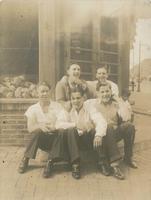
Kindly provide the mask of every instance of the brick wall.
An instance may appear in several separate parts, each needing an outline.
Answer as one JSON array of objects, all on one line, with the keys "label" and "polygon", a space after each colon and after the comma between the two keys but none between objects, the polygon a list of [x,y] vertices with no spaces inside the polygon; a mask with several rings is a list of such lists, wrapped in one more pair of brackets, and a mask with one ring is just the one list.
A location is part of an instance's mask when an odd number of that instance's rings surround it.
[{"label": "brick wall", "polygon": [[28,107],[37,101],[36,99],[0,99],[0,145],[6,145],[23,146],[26,144],[30,136],[27,130],[26,118],[24,117],[24,113]]}]

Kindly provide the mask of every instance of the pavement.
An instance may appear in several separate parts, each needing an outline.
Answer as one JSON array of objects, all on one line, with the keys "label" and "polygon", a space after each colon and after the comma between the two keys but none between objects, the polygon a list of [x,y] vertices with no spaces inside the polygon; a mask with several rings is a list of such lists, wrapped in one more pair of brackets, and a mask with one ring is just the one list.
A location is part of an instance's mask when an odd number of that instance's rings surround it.
[{"label": "pavement", "polygon": [[131,98],[129,99],[134,100],[135,104],[132,106],[135,113],[146,115],[151,116],[151,93],[134,92],[131,94]]},{"label": "pavement", "polygon": [[95,164],[88,162],[82,163],[81,170],[82,176],[80,180],[76,180],[72,178],[70,170],[64,167],[54,166],[52,174],[50,178],[46,179],[42,178],[43,168],[44,167],[43,163],[39,162],[38,158],[35,160],[31,160],[28,170],[25,174],[19,174],[17,171],[18,166],[24,150],[24,148],[20,147],[0,147],[0,200],[151,200],[151,175],[150,171],[151,167],[151,149],[135,153],[133,158],[137,161],[138,169],[131,169],[127,167],[121,162],[120,166],[126,178],[125,180],[118,180],[111,176],[107,177],[103,176],[97,169]]},{"label": "pavement", "polygon": [[151,116],[151,81],[147,81],[145,80],[141,83],[140,92],[136,92],[137,88],[135,88],[135,92],[131,92],[131,96],[130,99],[135,101],[135,105],[133,105],[133,109],[135,112],[136,113],[140,114],[147,115]]},{"label": "pavement", "polygon": [[[135,145],[134,151],[139,151],[144,149],[151,148],[151,132],[150,134],[151,126],[151,87],[147,87],[149,88],[145,90],[140,92],[132,92],[131,95],[130,99],[134,101],[135,103],[132,107],[135,115],[134,122],[136,128],[136,132]],[[142,87],[146,88],[146,82],[145,85]]]}]

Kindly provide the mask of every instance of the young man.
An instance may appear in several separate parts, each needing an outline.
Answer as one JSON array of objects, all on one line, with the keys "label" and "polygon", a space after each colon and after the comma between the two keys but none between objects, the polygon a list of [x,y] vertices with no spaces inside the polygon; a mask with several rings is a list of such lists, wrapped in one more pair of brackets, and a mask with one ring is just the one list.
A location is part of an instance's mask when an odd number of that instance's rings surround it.
[{"label": "young man", "polygon": [[93,92],[93,97],[96,98],[97,96],[97,94],[96,87],[98,83],[109,83],[111,86],[112,94],[113,98],[117,99],[119,95],[119,92],[117,84],[109,80],[108,79],[108,73],[107,68],[106,66],[102,66],[102,67],[97,68],[96,77],[97,80],[93,81],[87,81],[89,89]]},{"label": "young man", "polygon": [[[93,149],[97,152],[98,158],[98,166],[102,173],[103,174],[107,176],[111,174],[110,167],[108,161],[109,160],[113,163],[121,158],[121,156],[117,147],[116,140],[114,134],[110,133],[111,132],[109,126],[107,130],[107,124],[105,119],[103,118],[101,113],[93,106],[86,103],[88,102],[84,102],[84,98],[83,96],[84,94],[81,88],[76,88],[71,91],[71,102],[72,108],[70,112],[65,116],[61,118],[65,120],[60,120],[60,126],[65,126],[66,123],[66,129],[69,124],[71,124],[70,129],[71,127],[76,128],[79,139],[80,144],[89,149]],[[114,175],[116,178],[123,179],[124,177],[122,173],[118,167],[114,165]],[[79,169],[79,173],[80,175],[80,171]],[[105,153],[108,152],[107,154]]]},{"label": "young man", "polygon": [[[31,138],[26,148],[25,152],[18,169],[19,173],[23,173],[27,170],[28,164],[30,159],[35,159],[38,148],[39,148],[47,152],[48,152],[48,160],[43,172],[43,177],[47,179],[50,175],[52,168],[54,162],[60,160],[64,158],[64,132],[65,131],[56,129],[56,123],[59,113],[63,110],[61,106],[57,103],[52,101],[51,98],[50,89],[51,89],[49,85],[45,83],[41,83],[38,88],[38,92],[39,102],[29,107],[27,111],[26,110],[25,115],[27,118],[27,127],[30,134],[31,132]],[[79,158],[78,149],[76,150],[78,151],[74,150],[72,159],[77,159]],[[71,139],[69,144],[74,145],[75,140],[74,135],[74,134],[71,133],[70,136]]]},{"label": "young man", "polygon": [[71,64],[67,69],[67,74],[64,76],[62,78],[56,85],[55,93],[56,101],[62,104],[67,111],[69,111],[71,107],[70,102],[71,96],[71,92],[72,88],[77,87],[79,85],[81,85],[85,91],[85,98],[87,99],[91,98],[92,95],[90,93],[88,89],[86,81],[80,78],[81,73],[81,69],[79,65],[77,64]]},{"label": "young man", "polygon": [[[98,99],[90,100],[87,101],[89,108],[95,106],[97,110],[101,113],[106,120],[108,129],[107,127],[106,133],[109,132],[107,135],[114,135],[117,141],[121,140],[122,138],[124,141],[124,160],[126,164],[130,167],[135,168],[137,168],[136,164],[132,159],[132,155],[133,145],[135,134],[135,128],[133,124],[131,122],[127,121],[125,123],[125,115],[123,115],[117,102],[113,101],[112,97],[112,93],[111,86],[109,83],[98,83],[97,85]],[[111,165],[113,168],[114,176],[120,179],[124,178],[124,177],[119,169],[118,163],[116,161],[114,165],[114,163],[110,161]],[[114,145],[115,148],[115,145],[117,150],[117,146],[116,143],[111,140],[108,144],[110,148]],[[119,122],[119,117],[122,121],[123,120],[121,124],[117,123]],[[110,160],[110,157],[106,154],[109,159]]]}]

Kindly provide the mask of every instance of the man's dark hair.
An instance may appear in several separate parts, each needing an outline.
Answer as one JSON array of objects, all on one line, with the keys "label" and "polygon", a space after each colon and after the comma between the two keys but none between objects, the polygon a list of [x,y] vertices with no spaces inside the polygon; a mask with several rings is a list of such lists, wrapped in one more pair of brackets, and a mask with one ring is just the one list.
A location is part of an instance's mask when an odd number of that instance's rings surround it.
[{"label": "man's dark hair", "polygon": [[108,74],[109,68],[110,67],[106,64],[99,66],[96,70],[97,73],[98,69],[100,69],[104,68]]},{"label": "man's dark hair", "polygon": [[85,95],[85,91],[81,85],[76,85],[72,88],[71,88],[70,92],[72,93],[70,94],[78,92],[82,95],[80,96],[83,96]]},{"label": "man's dark hair", "polygon": [[105,83],[98,82],[96,86],[96,91],[99,91],[100,88],[105,86],[109,86],[110,90],[111,88],[111,84],[107,82]]},{"label": "man's dark hair", "polygon": [[74,63],[70,64],[68,67],[67,65],[67,70],[69,70],[72,65],[76,65],[80,67],[80,69],[81,69],[80,65],[77,63]]}]

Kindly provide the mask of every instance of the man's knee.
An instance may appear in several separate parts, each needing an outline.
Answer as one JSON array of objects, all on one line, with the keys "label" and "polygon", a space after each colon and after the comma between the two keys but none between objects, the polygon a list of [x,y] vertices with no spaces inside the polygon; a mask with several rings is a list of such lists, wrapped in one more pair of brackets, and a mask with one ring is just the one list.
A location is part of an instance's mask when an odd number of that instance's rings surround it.
[{"label": "man's knee", "polygon": [[41,132],[33,132],[31,133],[30,134],[30,140],[34,140],[38,139],[45,134]]},{"label": "man's knee", "polygon": [[127,123],[123,126],[125,126],[124,129],[126,130],[123,131],[124,137],[128,139],[132,139],[133,138],[134,140],[135,136],[135,127],[132,123],[128,122],[130,123]]},{"label": "man's knee", "polygon": [[73,136],[78,135],[78,132],[76,128],[68,128],[67,131],[67,135],[69,136]]},{"label": "man's knee", "polygon": [[135,127],[131,122],[127,122],[126,127],[126,133],[133,134],[135,134]]}]

